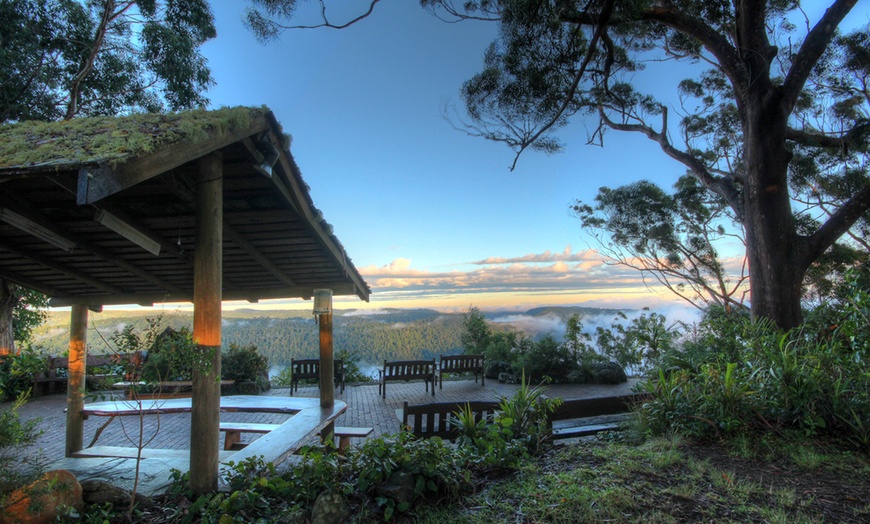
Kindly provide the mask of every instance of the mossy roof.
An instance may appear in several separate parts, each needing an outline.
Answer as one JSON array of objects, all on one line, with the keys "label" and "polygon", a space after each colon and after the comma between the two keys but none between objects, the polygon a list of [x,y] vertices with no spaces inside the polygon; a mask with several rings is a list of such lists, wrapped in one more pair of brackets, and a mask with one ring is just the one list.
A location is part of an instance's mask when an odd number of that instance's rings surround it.
[{"label": "mossy roof", "polygon": [[247,127],[253,119],[269,112],[268,108],[238,106],[209,111],[199,110],[161,114],[133,114],[121,117],[92,117],[53,122],[28,121],[0,126],[0,170],[20,170],[53,168],[62,169],[77,165],[102,164],[115,165],[152,152],[162,147],[185,140],[195,141]]}]

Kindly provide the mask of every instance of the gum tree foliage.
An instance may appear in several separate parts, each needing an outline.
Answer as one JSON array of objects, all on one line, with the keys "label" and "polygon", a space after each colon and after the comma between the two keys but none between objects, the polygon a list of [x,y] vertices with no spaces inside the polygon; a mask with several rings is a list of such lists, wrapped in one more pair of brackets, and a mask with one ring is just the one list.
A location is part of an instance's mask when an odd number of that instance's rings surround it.
[{"label": "gum tree foliage", "polygon": [[[831,0],[819,18],[810,20],[797,0],[593,0],[586,2],[564,0],[421,0],[421,5],[446,21],[485,20],[499,24],[499,36],[486,52],[482,71],[461,86],[469,120],[463,127],[470,134],[505,143],[516,153],[515,162],[526,149],[552,153],[563,147],[556,133],[575,116],[597,121],[589,142],[603,144],[608,131],[638,132],[658,144],[664,154],[681,163],[702,188],[723,201],[743,229],[751,287],[750,301],[753,316],[769,318],[782,329],[800,325],[802,284],[812,265],[845,234],[865,250],[870,191],[867,173],[870,130],[870,27],[861,27],[847,35],[837,30],[858,0]],[[343,27],[370,15],[378,2],[366,2],[356,18],[336,23],[328,18],[327,2],[321,0],[322,24],[292,25],[296,0],[252,0],[248,25],[266,40],[291,27]],[[670,106],[632,82],[637,71],[669,60],[693,63],[698,76],[674,82],[673,91],[680,101]]]},{"label": "gum tree foliage", "polygon": [[[82,116],[115,115],[138,111],[156,112],[204,107],[208,101],[202,94],[214,83],[205,59],[199,51],[202,44],[216,35],[210,8],[206,0],[148,0],[128,1],[106,0],[2,0],[0,7],[0,123],[28,120],[60,120]],[[0,279],[0,352],[14,351],[14,341],[27,332],[11,334],[29,325],[34,313],[32,306],[44,305],[45,300]],[[13,317],[26,321],[10,329]]]},{"label": "gum tree foliage", "polygon": [[199,51],[201,45],[216,35],[209,6],[205,0],[141,0],[137,1],[95,0],[10,0],[0,3],[0,38],[3,44],[0,53],[0,121],[69,119],[78,116],[114,115],[135,111],[179,110],[203,106],[208,102],[202,94],[213,82],[206,60]]}]

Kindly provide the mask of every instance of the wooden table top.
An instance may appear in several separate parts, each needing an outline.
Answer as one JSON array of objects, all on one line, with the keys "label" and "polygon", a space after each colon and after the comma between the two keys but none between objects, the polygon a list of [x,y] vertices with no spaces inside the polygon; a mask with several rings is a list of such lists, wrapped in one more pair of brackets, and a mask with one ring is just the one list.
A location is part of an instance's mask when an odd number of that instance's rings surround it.
[{"label": "wooden table top", "polygon": [[[85,416],[93,415],[98,416],[129,416],[143,414],[159,414],[182,413],[191,412],[192,398],[173,398],[171,399],[127,400],[105,401],[85,404],[81,414]],[[281,413],[293,414],[312,409],[320,409],[320,400],[316,398],[308,398],[246,395],[221,396],[220,403],[221,412]],[[343,412],[346,408],[346,403],[336,400],[335,406],[329,410]]]}]

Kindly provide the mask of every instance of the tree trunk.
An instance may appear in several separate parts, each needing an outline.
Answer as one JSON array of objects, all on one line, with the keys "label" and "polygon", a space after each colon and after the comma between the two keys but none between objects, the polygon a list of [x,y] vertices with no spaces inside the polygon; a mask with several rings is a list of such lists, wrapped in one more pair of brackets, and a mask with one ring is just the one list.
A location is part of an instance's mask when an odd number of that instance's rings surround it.
[{"label": "tree trunk", "polygon": [[746,247],[751,283],[751,311],[754,318],[766,318],[772,320],[779,328],[787,330],[800,324],[803,318],[801,308],[802,282],[806,269],[801,256],[801,242],[795,228],[787,184],[788,167],[791,155],[785,148],[787,113],[775,88],[771,88],[762,93],[751,93],[744,106],[744,163],[746,171],[744,186],[744,223],[746,234]]},{"label": "tree trunk", "polygon": [[15,354],[13,315],[14,308],[19,298],[13,293],[11,284],[4,279],[0,279],[0,356],[6,355]]}]

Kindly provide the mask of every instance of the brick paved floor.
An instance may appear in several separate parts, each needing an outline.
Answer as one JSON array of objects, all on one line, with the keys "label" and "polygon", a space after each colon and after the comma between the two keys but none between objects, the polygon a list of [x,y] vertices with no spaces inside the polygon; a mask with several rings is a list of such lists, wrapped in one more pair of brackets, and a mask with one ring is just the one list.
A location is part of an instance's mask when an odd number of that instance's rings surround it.
[{"label": "brick paved floor", "polygon": [[[336,390],[335,398],[348,404],[347,412],[337,419],[336,425],[374,427],[374,437],[399,431],[399,420],[395,413],[405,400],[412,404],[435,402],[459,402],[471,400],[497,400],[504,396],[511,396],[519,386],[487,381],[485,387],[471,379],[465,380],[445,380],[442,390],[436,387],[435,397],[425,391],[423,382],[390,382],[387,386],[386,399],[382,399],[375,384],[348,385],[343,395]],[[32,399],[19,411],[23,421],[40,417],[39,427],[44,433],[25,453],[41,453],[49,463],[64,456],[65,430],[65,395],[56,394]],[[188,449],[190,441],[190,414],[143,416],[144,439],[151,439],[145,446],[153,448]],[[549,396],[567,398],[587,398],[625,394],[630,392],[636,380],[618,385],[556,385],[544,386]],[[107,426],[100,436],[98,444],[115,446],[134,447],[139,437],[139,417],[118,417]],[[281,423],[287,419],[287,415],[271,414],[221,413],[221,420],[269,423]],[[98,428],[107,421],[107,417],[92,417],[85,422],[84,445],[88,446]],[[293,395],[303,397],[318,397],[318,389],[314,386],[302,386]],[[287,388],[273,388],[267,395],[289,396],[291,391]],[[258,435],[245,433],[244,441],[254,440]]]}]

